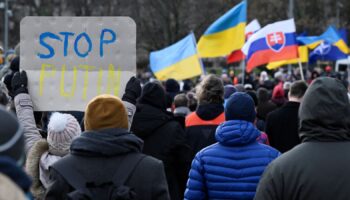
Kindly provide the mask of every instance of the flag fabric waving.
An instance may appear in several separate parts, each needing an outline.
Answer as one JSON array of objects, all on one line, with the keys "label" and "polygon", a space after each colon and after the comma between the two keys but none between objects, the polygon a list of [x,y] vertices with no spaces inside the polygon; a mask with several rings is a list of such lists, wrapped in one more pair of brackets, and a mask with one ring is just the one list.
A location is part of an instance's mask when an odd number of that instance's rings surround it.
[{"label": "flag fabric waving", "polygon": [[308,36],[298,37],[297,40],[301,43],[308,46],[311,49],[313,49],[317,47],[323,41],[325,41],[333,45],[333,46],[337,46],[339,49],[341,51],[346,54],[347,54],[350,52],[348,47],[346,43],[343,39],[339,33],[333,26],[329,26],[328,28],[322,35],[318,36]]},{"label": "flag fabric waving", "polygon": [[299,62],[307,62],[309,61],[308,48],[307,46],[298,46],[298,56],[300,57],[293,59],[289,60],[285,60],[274,62],[269,63],[266,67],[267,69],[272,70],[272,69],[276,69],[284,65],[291,64],[297,64]]},{"label": "flag fabric waving", "polygon": [[188,79],[202,74],[203,72],[202,64],[197,52],[196,47],[196,42],[193,32],[187,36],[176,43],[159,51],[155,51],[150,53],[150,67],[153,72],[158,80],[165,80],[171,78],[178,80]]},{"label": "flag fabric waving", "polygon": [[311,64],[316,62],[316,60],[335,60],[347,58],[348,56],[336,46],[326,41],[324,41],[310,53],[309,63],[311,63]]},{"label": "flag fabric waving", "polygon": [[296,39],[294,19],[285,20],[277,22],[268,25],[264,27],[257,32],[251,37],[249,39],[243,47],[242,52],[246,55],[247,63],[247,72],[252,71],[255,67],[272,62],[276,61],[287,60],[298,58],[298,47]]},{"label": "flag fabric waving", "polygon": [[[255,19],[252,21],[246,26],[245,31],[245,39],[248,40],[249,38],[250,37],[261,28],[261,27],[257,19]],[[238,62],[244,59],[245,59],[244,55],[241,50],[235,50],[237,51],[233,51],[227,58],[227,61],[228,65],[229,63]]]},{"label": "flag fabric waving", "polygon": [[207,58],[226,56],[230,54],[232,51],[240,49],[244,45],[245,39],[245,31],[247,11],[247,4],[245,0],[227,12],[213,23],[209,27],[205,32],[200,39],[198,43],[198,52],[200,57]]}]

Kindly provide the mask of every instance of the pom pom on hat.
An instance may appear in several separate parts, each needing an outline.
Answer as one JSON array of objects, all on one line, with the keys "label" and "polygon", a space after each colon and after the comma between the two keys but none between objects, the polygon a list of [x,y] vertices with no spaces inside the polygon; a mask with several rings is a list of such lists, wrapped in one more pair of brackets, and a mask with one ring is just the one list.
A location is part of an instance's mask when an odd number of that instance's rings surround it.
[{"label": "pom pom on hat", "polygon": [[68,114],[60,113],[56,112],[51,115],[48,125],[48,134],[47,139],[49,146],[49,152],[54,155],[61,156],[67,155],[69,151],[70,145],[73,139],[81,134],[81,130],[80,126],[78,122],[72,115]]}]

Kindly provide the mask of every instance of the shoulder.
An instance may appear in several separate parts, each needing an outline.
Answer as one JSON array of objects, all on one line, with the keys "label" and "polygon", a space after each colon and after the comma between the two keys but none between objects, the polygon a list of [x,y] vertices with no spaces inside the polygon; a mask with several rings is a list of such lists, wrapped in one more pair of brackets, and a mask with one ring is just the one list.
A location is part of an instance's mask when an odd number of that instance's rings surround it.
[{"label": "shoulder", "polygon": [[273,159],[276,158],[282,154],[276,149],[268,145],[263,144],[259,143],[257,144],[269,154],[267,155]]}]

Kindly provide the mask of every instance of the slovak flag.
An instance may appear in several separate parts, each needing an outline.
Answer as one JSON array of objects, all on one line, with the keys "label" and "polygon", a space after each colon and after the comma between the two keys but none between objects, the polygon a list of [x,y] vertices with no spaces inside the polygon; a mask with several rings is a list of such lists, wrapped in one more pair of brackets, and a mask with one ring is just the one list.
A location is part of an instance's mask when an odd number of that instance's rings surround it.
[{"label": "slovak flag", "polygon": [[242,51],[246,56],[247,64],[246,71],[251,72],[255,67],[272,62],[283,60],[287,60],[291,59],[298,58],[298,46],[296,38],[296,30],[295,26],[294,19],[290,19],[288,20],[280,21],[266,26],[261,29],[250,37],[243,47]]},{"label": "slovak flag", "polygon": [[[255,19],[249,23],[245,28],[245,40],[247,41],[254,33],[258,31],[261,27],[257,19]],[[228,56],[227,57],[227,62],[228,64],[241,61],[242,60],[245,58],[244,55],[240,49],[235,51],[234,51]]]}]

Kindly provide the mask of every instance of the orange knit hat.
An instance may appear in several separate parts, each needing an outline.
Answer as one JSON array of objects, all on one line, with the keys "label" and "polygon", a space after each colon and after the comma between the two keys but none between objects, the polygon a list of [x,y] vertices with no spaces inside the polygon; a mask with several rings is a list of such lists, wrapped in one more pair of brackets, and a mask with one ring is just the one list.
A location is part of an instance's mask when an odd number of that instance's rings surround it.
[{"label": "orange knit hat", "polygon": [[110,95],[104,94],[106,95],[100,95],[91,100],[88,104],[86,109],[85,114],[84,122],[85,130],[96,130],[110,128],[119,128],[128,129],[128,116],[126,110],[122,101],[117,97]]}]

